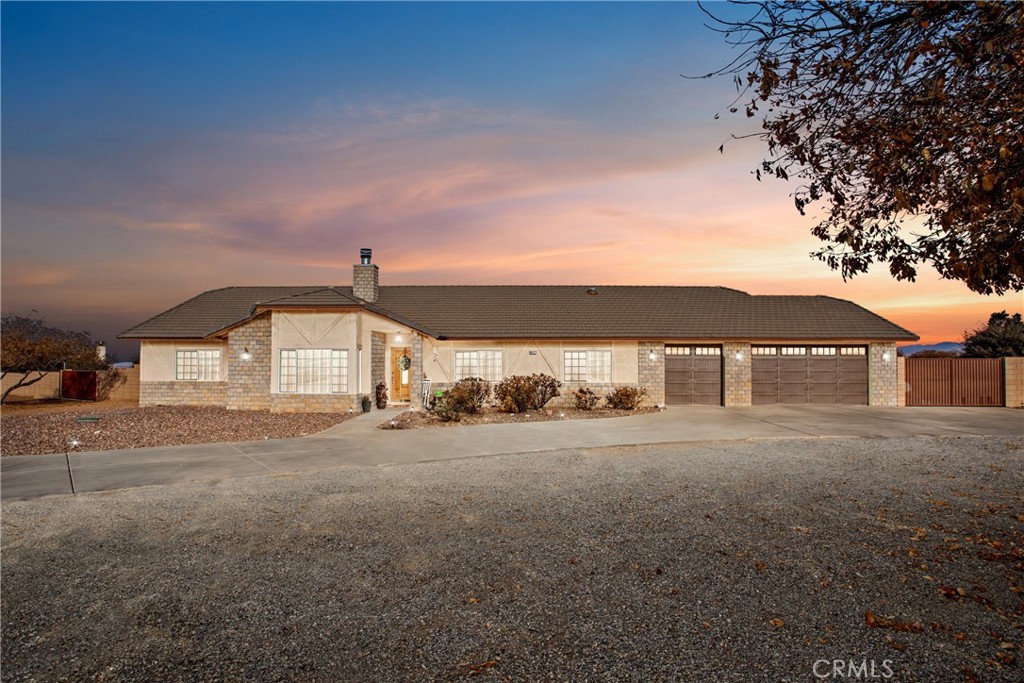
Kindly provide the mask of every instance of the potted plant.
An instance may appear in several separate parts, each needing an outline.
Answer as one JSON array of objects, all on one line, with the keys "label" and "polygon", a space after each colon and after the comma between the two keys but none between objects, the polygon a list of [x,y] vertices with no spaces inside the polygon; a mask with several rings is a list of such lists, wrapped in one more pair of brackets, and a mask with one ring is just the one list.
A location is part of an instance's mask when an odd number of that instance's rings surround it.
[{"label": "potted plant", "polygon": [[388,393],[386,383],[379,383],[376,387],[376,405],[378,409],[384,409],[387,407],[388,399]]},{"label": "potted plant", "polygon": [[364,395],[361,400],[361,406],[364,413],[370,412],[372,405],[371,399],[368,395]]}]

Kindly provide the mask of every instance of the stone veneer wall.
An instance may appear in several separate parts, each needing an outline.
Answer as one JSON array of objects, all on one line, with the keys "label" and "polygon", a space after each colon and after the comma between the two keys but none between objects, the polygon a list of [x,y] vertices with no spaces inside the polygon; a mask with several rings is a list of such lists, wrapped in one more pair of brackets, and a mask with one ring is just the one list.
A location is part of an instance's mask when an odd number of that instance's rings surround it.
[{"label": "stone veneer wall", "polygon": [[270,411],[277,413],[311,413],[315,412],[332,413],[347,413],[350,409],[356,412],[362,412],[361,395],[335,394],[273,394],[270,398]]},{"label": "stone veneer wall", "polygon": [[[648,342],[640,341],[638,345],[638,374],[639,386],[647,390],[647,396],[643,405],[663,406],[665,402],[665,359],[663,342]],[[655,356],[653,360],[649,357],[652,352]]]},{"label": "stone veneer wall", "polygon": [[423,356],[423,339],[421,334],[417,333],[413,333],[411,343],[411,351],[412,355],[410,369],[410,406],[414,409],[422,407],[422,398]]},{"label": "stone veneer wall", "polygon": [[1004,359],[1004,375],[1005,405],[1009,408],[1024,408],[1024,357],[1008,357]]},{"label": "stone veneer wall", "polygon": [[[271,313],[265,313],[234,329],[229,333],[228,356],[227,408],[245,410],[267,410],[271,408],[271,356],[272,352],[271,331]],[[246,348],[253,357],[247,361],[241,360],[241,355]]]},{"label": "stone veneer wall", "polygon": [[383,332],[373,331],[371,334],[371,341],[370,358],[371,400],[376,401],[376,388],[379,383],[386,383],[386,334]]},{"label": "stone veneer wall", "polygon": [[[723,361],[723,389],[724,405],[728,407],[737,406],[752,406],[752,369],[751,344],[747,342],[725,342],[722,347]],[[741,358],[737,360],[737,353],[741,354]]]},{"label": "stone veneer wall", "polygon": [[902,356],[897,356],[897,405],[905,408],[906,404],[907,385],[906,380],[906,358]]},{"label": "stone veneer wall", "polygon": [[228,383],[224,381],[212,382],[186,381],[148,381],[139,383],[139,403],[140,407],[162,405],[224,406],[226,401]]},{"label": "stone veneer wall", "polygon": [[377,301],[379,293],[379,270],[377,264],[355,264],[353,267],[353,294],[358,297],[372,303]]},{"label": "stone veneer wall", "polygon": [[[880,406],[895,407],[899,405],[898,395],[901,390],[898,380],[898,370],[897,351],[895,343],[871,343],[868,348],[869,390],[868,404],[872,406]],[[887,353],[889,360],[884,360]]]}]

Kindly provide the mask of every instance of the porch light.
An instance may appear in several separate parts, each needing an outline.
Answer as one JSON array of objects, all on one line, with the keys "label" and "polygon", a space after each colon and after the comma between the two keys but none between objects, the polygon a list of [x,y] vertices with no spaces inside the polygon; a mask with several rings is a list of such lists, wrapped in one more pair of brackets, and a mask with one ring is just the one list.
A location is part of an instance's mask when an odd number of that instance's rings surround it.
[{"label": "porch light", "polygon": [[882,360],[888,363],[891,359],[891,354],[887,351],[882,353]]},{"label": "porch light", "polygon": [[247,362],[252,360],[252,355],[249,351],[247,347],[245,347],[240,355],[240,359]]},{"label": "porch light", "polygon": [[396,333],[395,335],[395,339],[396,343],[400,343],[403,341],[401,333]]},{"label": "porch light", "polygon": [[655,351],[651,351],[648,356],[649,360],[653,361],[657,360],[657,354]]},{"label": "porch light", "polygon": [[740,350],[735,353],[735,360],[741,362],[743,359],[743,354]]}]

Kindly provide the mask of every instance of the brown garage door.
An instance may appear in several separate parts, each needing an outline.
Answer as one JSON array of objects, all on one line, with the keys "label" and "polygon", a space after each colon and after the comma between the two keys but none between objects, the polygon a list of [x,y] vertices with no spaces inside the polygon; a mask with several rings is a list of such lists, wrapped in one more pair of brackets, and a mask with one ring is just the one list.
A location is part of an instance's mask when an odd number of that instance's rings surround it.
[{"label": "brown garage door", "polygon": [[721,346],[681,345],[667,345],[665,349],[665,385],[666,405],[722,405],[722,363]]},{"label": "brown garage door", "polygon": [[866,405],[868,401],[868,377],[867,348],[862,346],[794,346],[752,346],[752,403],[756,405],[773,404],[843,404]]}]

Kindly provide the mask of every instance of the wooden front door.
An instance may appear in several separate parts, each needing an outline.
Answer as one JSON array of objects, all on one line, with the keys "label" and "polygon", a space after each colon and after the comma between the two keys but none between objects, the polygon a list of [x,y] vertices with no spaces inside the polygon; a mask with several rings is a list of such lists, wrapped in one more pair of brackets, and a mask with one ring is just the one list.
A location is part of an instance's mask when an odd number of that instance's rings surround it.
[{"label": "wooden front door", "polygon": [[[411,358],[412,356],[410,348],[391,348],[391,381],[389,389],[391,401],[410,401]],[[408,363],[403,362],[403,358],[409,359]]]}]

